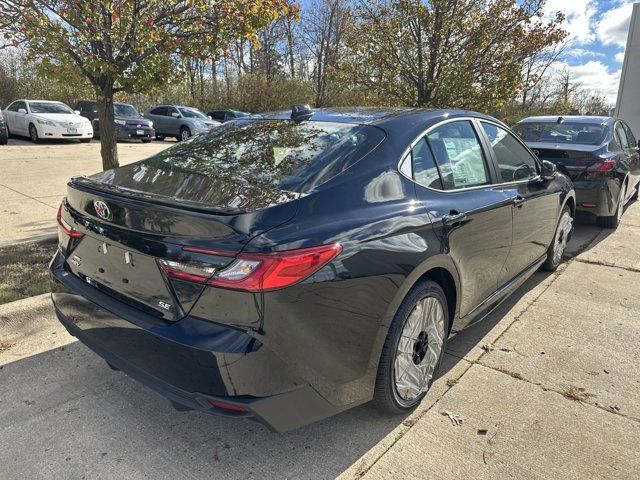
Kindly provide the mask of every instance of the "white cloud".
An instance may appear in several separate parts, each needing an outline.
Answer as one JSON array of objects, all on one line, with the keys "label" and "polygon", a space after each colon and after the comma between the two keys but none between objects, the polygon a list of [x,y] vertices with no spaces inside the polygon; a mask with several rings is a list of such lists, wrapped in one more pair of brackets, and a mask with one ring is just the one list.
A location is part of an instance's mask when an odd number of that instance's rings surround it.
[{"label": "white cloud", "polygon": [[605,96],[610,103],[615,104],[617,97],[621,73],[621,69],[610,71],[604,63],[592,60],[584,64],[575,66],[569,66],[565,64],[560,68],[569,68],[571,76],[573,82],[579,83],[583,88],[589,91],[597,92]]},{"label": "white cloud", "polygon": [[591,24],[592,19],[597,12],[597,4],[596,0],[574,0],[570,1],[564,0],[548,0],[545,7],[545,13],[548,18],[554,18],[556,13],[560,11],[567,17],[561,27],[569,33],[568,41],[577,44],[587,44],[593,41],[595,37]]},{"label": "white cloud", "polygon": [[597,51],[580,48],[570,48],[566,53],[567,56],[578,58],[586,57],[599,58],[605,58],[605,55],[601,52],[597,52]]},{"label": "white cloud", "polygon": [[621,63],[624,61],[625,53],[626,52],[622,51],[615,54],[615,59],[616,61]]},{"label": "white cloud", "polygon": [[632,2],[625,1],[619,7],[611,9],[605,12],[596,26],[597,37],[603,45],[616,45],[624,48],[626,44],[632,10]]}]

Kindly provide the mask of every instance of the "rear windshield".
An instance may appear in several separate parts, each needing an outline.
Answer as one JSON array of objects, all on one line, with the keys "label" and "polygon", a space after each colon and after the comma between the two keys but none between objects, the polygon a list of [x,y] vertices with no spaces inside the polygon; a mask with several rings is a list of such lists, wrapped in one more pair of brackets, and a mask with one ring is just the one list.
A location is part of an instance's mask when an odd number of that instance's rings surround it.
[{"label": "rear windshield", "polygon": [[311,121],[297,122],[289,120],[242,120],[237,122],[224,124],[209,132],[195,136],[187,141],[179,143],[143,161],[91,177],[100,182],[170,197],[203,203],[218,203],[225,197],[224,204],[232,205],[226,194],[265,193],[275,201],[277,193],[305,194],[344,170],[375,148],[384,139],[385,133],[377,127],[353,124]]},{"label": "rear windshield", "polygon": [[597,145],[601,144],[607,135],[608,131],[608,127],[602,124],[576,123],[567,122],[561,123],[520,123],[513,128],[524,141],[533,142],[542,142],[574,144]]}]

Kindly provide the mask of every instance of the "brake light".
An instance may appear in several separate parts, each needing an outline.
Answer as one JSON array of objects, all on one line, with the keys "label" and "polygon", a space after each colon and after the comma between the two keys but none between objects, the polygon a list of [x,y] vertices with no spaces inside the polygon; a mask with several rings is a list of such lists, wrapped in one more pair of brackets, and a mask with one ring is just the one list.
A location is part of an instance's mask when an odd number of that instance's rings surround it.
[{"label": "brake light", "polygon": [[[199,262],[180,262],[158,258],[158,264],[165,275],[182,280],[235,290],[252,291],[266,291],[279,289],[295,284],[307,278],[326,264],[341,252],[342,248],[338,243],[266,254],[240,254],[225,268],[218,270],[210,264]],[[194,251],[190,246],[183,250]],[[197,253],[204,253],[200,249]]]},{"label": "brake light", "polygon": [[266,254],[241,254],[228,266],[211,277],[207,283],[213,286],[237,290],[252,291],[268,291],[283,288],[297,283],[307,278],[324,266],[341,252],[342,248],[340,244],[331,244],[313,247]]},{"label": "brake light", "polygon": [[616,159],[607,159],[592,166],[586,169],[590,172],[605,172],[613,170],[616,166]]},{"label": "brake light", "polygon": [[58,210],[57,215],[57,223],[67,235],[73,238],[82,238],[85,234],[75,229],[70,225],[62,218],[62,211],[63,203],[61,203]]}]

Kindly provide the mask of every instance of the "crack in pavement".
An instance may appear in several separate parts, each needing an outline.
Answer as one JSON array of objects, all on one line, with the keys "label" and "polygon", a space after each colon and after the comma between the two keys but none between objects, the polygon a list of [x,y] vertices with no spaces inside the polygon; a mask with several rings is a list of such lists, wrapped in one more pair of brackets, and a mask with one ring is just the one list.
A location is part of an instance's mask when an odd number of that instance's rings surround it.
[{"label": "crack in pavement", "polygon": [[[0,184],[0,187],[3,187],[25,197],[38,202],[56,211],[56,207],[52,207],[52,206],[40,200],[39,198],[33,197],[15,189],[4,184]],[[64,196],[63,194],[61,197]]]},{"label": "crack in pavement", "polygon": [[612,268],[616,268],[624,270],[635,273],[640,273],[640,268],[630,267],[619,265],[609,262],[602,260],[595,260],[576,258],[575,260],[581,263]]}]

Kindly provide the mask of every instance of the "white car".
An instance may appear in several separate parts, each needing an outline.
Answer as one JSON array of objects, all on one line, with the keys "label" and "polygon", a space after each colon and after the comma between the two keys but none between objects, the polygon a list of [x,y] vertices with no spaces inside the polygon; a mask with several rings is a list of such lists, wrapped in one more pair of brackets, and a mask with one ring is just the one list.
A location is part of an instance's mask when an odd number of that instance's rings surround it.
[{"label": "white car", "polygon": [[90,142],[93,137],[93,129],[90,121],[80,115],[62,102],[42,100],[27,100],[21,99],[13,102],[3,112],[10,135],[29,136],[33,142],[37,143],[42,139],[79,139],[82,143]]}]

